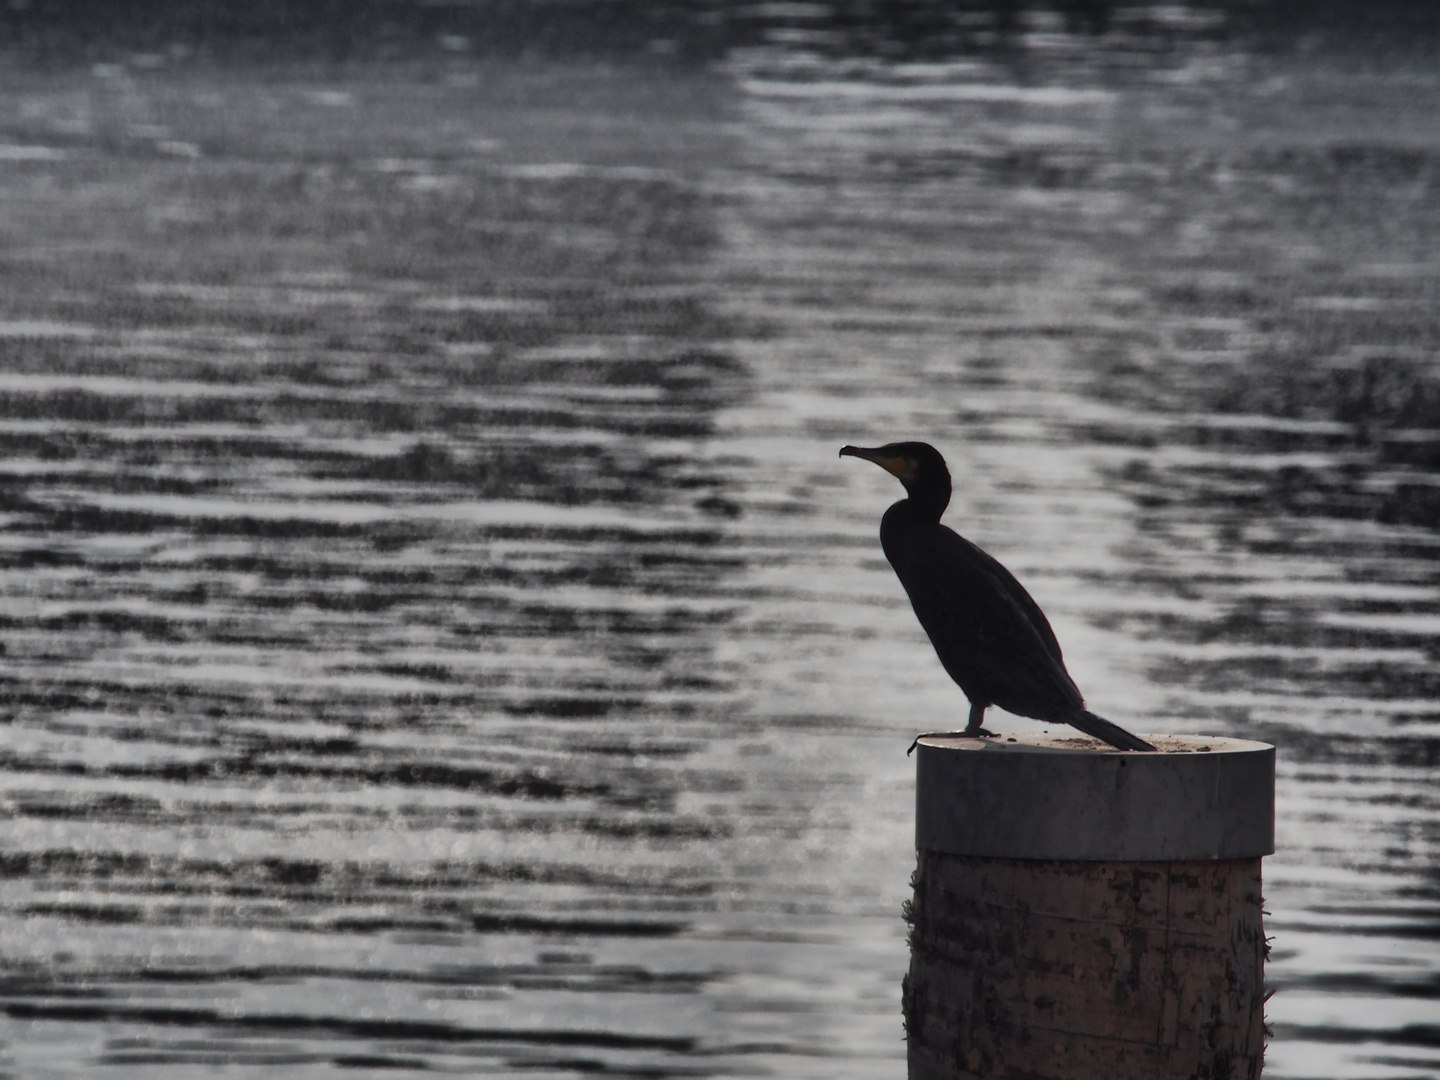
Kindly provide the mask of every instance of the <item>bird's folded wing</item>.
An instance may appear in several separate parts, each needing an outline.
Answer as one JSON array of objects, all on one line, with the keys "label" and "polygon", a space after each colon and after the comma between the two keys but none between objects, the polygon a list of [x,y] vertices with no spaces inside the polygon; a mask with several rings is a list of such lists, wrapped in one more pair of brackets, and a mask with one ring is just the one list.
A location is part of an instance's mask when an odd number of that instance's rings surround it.
[{"label": "bird's folded wing", "polygon": [[1041,609],[1008,570],[981,549],[942,525],[913,538],[901,579],[919,619],[934,644],[943,665],[974,701],[978,697],[1013,712],[1028,715],[1082,705],[1082,697],[1065,670],[1059,644]]}]

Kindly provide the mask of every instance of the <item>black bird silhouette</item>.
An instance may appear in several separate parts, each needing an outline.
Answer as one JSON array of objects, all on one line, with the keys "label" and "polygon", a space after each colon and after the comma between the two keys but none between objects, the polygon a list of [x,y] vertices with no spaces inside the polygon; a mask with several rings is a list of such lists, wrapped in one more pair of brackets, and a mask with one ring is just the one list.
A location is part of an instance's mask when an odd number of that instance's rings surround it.
[{"label": "black bird silhouette", "polygon": [[1066,670],[1058,641],[1041,609],[1011,573],[987,553],[939,522],[951,498],[951,476],[939,451],[924,442],[898,442],[875,448],[843,447],[839,454],[871,460],[899,478],[909,497],[894,504],[883,514],[880,541],[943,665],[971,702],[969,720],[962,736],[989,736],[982,726],[985,710],[993,704],[1018,715],[1053,723],[1065,723],[1120,749],[1152,752],[1156,747],[1085,709],[1082,695]]}]

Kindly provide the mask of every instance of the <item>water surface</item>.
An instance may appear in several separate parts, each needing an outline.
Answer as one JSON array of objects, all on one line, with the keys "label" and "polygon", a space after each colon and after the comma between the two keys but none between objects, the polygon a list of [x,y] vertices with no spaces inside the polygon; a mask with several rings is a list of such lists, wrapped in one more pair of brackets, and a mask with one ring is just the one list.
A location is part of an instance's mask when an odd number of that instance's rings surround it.
[{"label": "water surface", "polygon": [[949,522],[1007,562],[1047,609],[1091,707],[1132,729],[1265,738],[1280,747],[1278,853],[1266,862],[1274,1078],[1440,1076],[1437,832],[1440,388],[1435,379],[1440,79],[1424,64],[1333,49],[1260,51],[1211,13],[1173,7],[1118,15],[1102,28],[1032,13],[1014,27],[980,21],[944,49],[886,48],[803,5],[777,5],[713,65],[685,64],[660,48],[622,62],[478,59],[229,66],[180,60],[7,70],[0,123],[0,482],[3,1035],[13,1075],[378,1074],[867,1077],[904,1075],[899,998],[911,848],[911,734],[959,722],[966,705],[937,665],[877,545],[877,519],[899,490],[883,472],[834,457],[839,445],[923,436],[944,450],[957,481]]}]

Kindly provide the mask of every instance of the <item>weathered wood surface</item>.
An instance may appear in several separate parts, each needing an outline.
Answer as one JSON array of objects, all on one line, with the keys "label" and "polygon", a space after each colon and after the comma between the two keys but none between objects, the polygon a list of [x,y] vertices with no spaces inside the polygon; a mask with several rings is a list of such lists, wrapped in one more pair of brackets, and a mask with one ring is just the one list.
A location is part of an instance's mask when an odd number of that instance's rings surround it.
[{"label": "weathered wood surface", "polygon": [[1260,859],[1114,863],[999,859],[949,855],[921,850],[910,910],[912,959],[903,999],[911,1080],[1249,1080],[1260,1076],[1263,1053],[1263,954]]}]

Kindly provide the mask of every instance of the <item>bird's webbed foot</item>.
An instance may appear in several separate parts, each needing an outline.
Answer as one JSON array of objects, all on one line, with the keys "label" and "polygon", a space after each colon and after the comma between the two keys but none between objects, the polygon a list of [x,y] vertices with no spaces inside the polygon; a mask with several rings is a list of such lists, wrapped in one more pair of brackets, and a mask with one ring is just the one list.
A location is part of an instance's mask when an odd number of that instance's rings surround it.
[{"label": "bird's webbed foot", "polygon": [[960,738],[991,738],[996,737],[996,733],[991,732],[981,727],[968,727],[964,730],[944,732],[928,732],[917,735],[907,751],[907,757],[912,754],[921,739],[929,737]]}]

